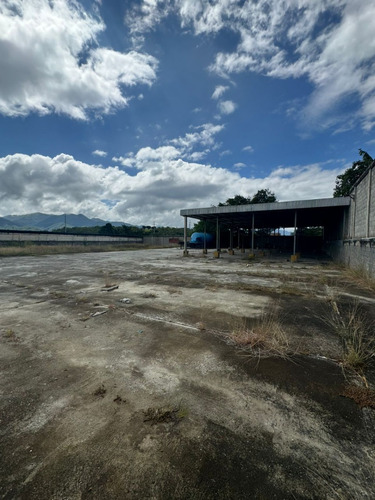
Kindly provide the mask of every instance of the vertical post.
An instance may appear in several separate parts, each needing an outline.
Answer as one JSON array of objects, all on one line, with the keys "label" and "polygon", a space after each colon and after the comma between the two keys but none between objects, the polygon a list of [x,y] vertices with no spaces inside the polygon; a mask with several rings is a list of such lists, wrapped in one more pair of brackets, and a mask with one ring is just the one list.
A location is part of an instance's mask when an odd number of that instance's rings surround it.
[{"label": "vertical post", "polygon": [[216,233],[216,247],[217,251],[220,251],[220,232],[219,219],[217,216]]},{"label": "vertical post", "polygon": [[207,254],[207,242],[206,237],[207,239],[207,227],[206,220],[204,220],[204,239],[203,250],[203,254]]},{"label": "vertical post", "polygon": [[183,256],[187,256],[188,255],[187,246],[187,216],[184,216],[184,247]]},{"label": "vertical post", "polygon": [[234,253],[233,246],[233,227],[231,227],[229,231],[230,231],[230,240],[228,253],[231,255],[235,254]]},{"label": "vertical post", "polygon": [[240,249],[240,230],[239,226],[237,230],[238,242],[238,249]]},{"label": "vertical post", "polygon": [[254,254],[254,247],[255,229],[255,215],[253,211],[252,216],[252,228],[251,245],[251,253]]},{"label": "vertical post", "polygon": [[295,210],[294,225],[294,232],[293,249],[293,255],[296,259],[296,254],[297,232],[297,210]]},{"label": "vertical post", "polygon": [[216,231],[216,252],[214,252],[214,256],[215,258],[219,258],[220,256],[220,232],[219,219],[217,216]]}]

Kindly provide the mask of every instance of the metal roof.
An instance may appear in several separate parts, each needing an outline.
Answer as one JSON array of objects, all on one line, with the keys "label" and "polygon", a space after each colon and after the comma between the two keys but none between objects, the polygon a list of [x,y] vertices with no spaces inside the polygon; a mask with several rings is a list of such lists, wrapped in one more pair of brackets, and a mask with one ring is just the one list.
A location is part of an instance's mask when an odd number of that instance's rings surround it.
[{"label": "metal roof", "polygon": [[219,219],[220,224],[237,227],[252,227],[252,216],[254,213],[254,222],[255,228],[265,228],[294,227],[295,217],[297,211],[297,227],[325,226],[337,222],[341,220],[343,212],[350,204],[350,197],[334,198],[292,201],[257,204],[203,208],[183,209],[180,211],[180,215],[202,220],[214,220]]}]

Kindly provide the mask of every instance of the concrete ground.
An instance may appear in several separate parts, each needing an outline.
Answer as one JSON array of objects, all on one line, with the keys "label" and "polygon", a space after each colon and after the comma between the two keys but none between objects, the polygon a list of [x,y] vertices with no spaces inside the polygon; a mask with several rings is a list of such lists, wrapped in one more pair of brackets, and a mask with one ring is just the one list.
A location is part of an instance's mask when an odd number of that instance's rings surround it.
[{"label": "concrete ground", "polygon": [[[375,410],[343,395],[348,385],[374,384],[374,371],[370,367],[365,373],[366,379],[342,365],[342,343],[328,323],[330,299],[359,303],[369,318],[373,318],[375,294],[348,280],[344,272],[324,261],[303,260],[293,265],[283,256],[249,260],[243,254],[202,257],[201,251],[192,251],[185,259],[177,249],[34,257],[0,259],[0,497],[6,499],[338,499],[375,499]],[[263,324],[272,310],[271,328],[284,333],[271,345],[263,338],[250,346],[239,340],[241,335]]]}]

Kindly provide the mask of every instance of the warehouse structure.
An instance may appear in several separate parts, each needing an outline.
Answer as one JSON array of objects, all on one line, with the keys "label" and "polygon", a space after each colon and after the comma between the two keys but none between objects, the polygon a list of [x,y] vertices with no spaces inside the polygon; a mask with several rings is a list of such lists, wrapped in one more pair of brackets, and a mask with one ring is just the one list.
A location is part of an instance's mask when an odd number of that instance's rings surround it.
[{"label": "warehouse structure", "polygon": [[[323,228],[321,246],[324,251],[338,261],[353,267],[362,268],[371,275],[375,277],[375,182],[374,178],[375,162],[372,164],[353,187],[348,197],[244,205],[186,209],[179,211],[184,218],[184,255],[188,255],[187,244],[187,222],[188,218],[204,221],[205,225],[209,222],[214,221],[216,226],[216,257],[220,257],[221,245],[220,233],[224,230],[229,230],[229,242],[228,247],[229,253],[233,253],[234,246],[239,247],[240,235],[242,234],[242,245],[250,249],[250,256],[254,254],[256,246],[256,235],[259,230],[274,230],[282,228],[293,228],[292,261],[297,260],[300,251],[298,238],[298,234],[301,229],[317,226]],[[202,252],[208,252],[205,243]]]}]

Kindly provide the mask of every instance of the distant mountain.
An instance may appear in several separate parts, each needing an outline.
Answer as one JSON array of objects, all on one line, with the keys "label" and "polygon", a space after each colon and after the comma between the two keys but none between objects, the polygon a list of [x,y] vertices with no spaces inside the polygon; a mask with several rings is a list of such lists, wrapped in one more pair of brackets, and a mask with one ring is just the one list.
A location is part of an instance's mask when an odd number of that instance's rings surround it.
[{"label": "distant mountain", "polygon": [[[82,214],[67,214],[55,215],[40,213],[36,213],[21,215],[7,215],[4,217],[0,217],[0,229],[12,229],[35,230],[49,231],[61,229],[65,228],[65,222],[67,227],[86,227],[103,226],[109,222],[107,221],[97,218],[89,218]],[[125,223],[117,221],[110,222],[114,226],[130,225]]]},{"label": "distant mountain", "polygon": [[0,228],[5,229],[10,229],[8,230],[16,229],[20,229],[20,226],[15,222],[3,217],[0,217]]}]

